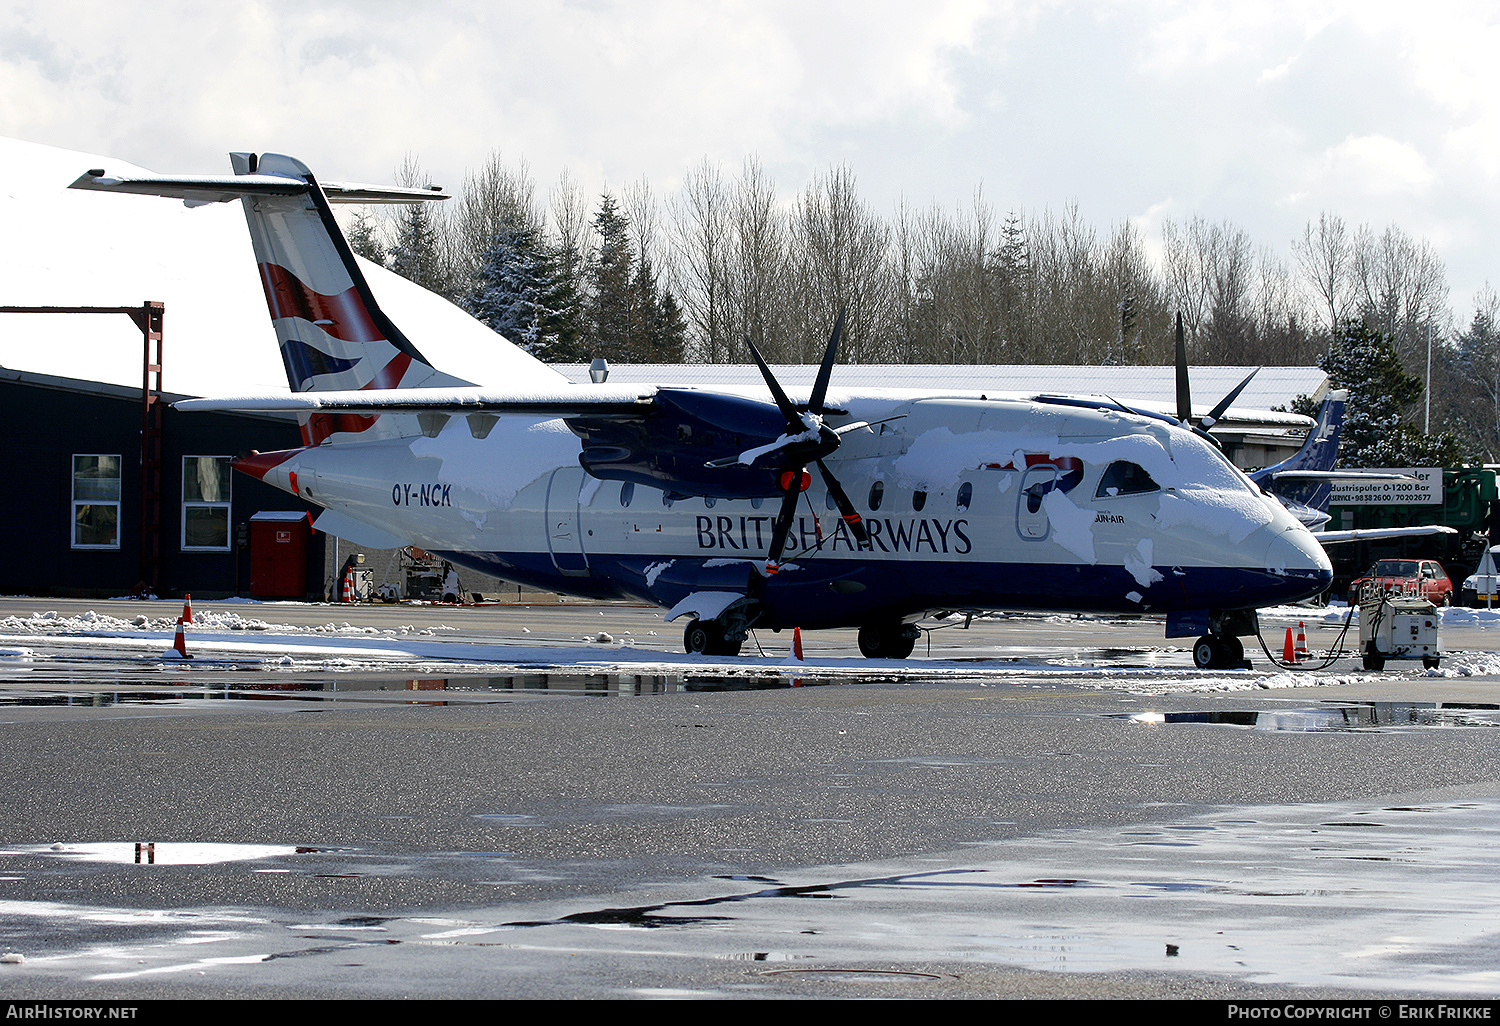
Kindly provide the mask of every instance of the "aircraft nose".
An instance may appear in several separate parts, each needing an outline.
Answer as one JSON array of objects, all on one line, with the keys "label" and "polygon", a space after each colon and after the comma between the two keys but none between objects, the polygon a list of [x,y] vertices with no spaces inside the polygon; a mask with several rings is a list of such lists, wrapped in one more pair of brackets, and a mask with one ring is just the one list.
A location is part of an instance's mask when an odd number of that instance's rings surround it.
[{"label": "aircraft nose", "polygon": [[1300,529],[1284,530],[1272,538],[1266,553],[1266,567],[1271,573],[1290,581],[1304,582],[1317,590],[1327,587],[1332,579],[1331,563],[1325,551],[1310,532]]}]

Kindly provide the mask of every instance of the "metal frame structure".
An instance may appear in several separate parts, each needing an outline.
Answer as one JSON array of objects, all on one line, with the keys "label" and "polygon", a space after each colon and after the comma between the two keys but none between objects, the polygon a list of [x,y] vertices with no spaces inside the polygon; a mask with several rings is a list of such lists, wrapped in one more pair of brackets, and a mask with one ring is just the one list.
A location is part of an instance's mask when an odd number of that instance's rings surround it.
[{"label": "metal frame structure", "polygon": [[155,594],[160,586],[161,549],[161,497],[163,485],[162,449],[163,421],[163,396],[162,387],[164,302],[149,301],[134,307],[72,306],[0,306],[0,313],[41,314],[108,314],[129,316],[143,335],[143,364],[141,398],[140,509],[140,592]]}]

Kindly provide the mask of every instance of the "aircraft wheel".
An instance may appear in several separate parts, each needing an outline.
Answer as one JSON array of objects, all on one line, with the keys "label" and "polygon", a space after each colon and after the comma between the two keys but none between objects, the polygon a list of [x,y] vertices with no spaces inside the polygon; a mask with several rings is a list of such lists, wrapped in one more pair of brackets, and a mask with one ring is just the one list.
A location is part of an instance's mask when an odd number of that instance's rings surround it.
[{"label": "aircraft wheel", "polygon": [[914,648],[916,638],[910,636],[910,629],[898,622],[893,624],[869,624],[859,628],[858,639],[860,651],[866,658],[880,658],[903,659],[909,657]]},{"label": "aircraft wheel", "polygon": [[1238,637],[1229,636],[1220,639],[1221,668],[1239,669],[1242,665],[1244,658],[1244,645]]},{"label": "aircraft wheel", "polygon": [[1195,642],[1192,653],[1195,667],[1202,669],[1209,669],[1218,668],[1221,655],[1221,648],[1218,640],[1211,635],[1203,635]]},{"label": "aircraft wheel", "polygon": [[1379,671],[1384,669],[1385,658],[1376,648],[1374,641],[1369,641],[1363,656],[1363,667],[1367,670]]},{"label": "aircraft wheel", "polygon": [[695,619],[687,625],[684,634],[684,644],[686,651],[691,654],[738,656],[742,643],[728,641],[724,636],[722,625],[714,621],[703,621]]}]

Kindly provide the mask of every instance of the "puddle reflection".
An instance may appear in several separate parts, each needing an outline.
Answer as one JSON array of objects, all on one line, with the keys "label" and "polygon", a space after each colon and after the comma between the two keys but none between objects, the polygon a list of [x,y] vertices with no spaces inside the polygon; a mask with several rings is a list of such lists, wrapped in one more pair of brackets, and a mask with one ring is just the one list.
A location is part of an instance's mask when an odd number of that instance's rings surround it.
[{"label": "puddle reflection", "polygon": [[[121,705],[158,704],[221,700],[278,701],[334,700],[342,696],[377,696],[388,692],[392,701],[438,705],[449,704],[446,700],[427,696],[443,692],[460,701],[482,701],[488,698],[543,694],[627,697],[675,693],[783,689],[831,682],[771,674],[732,676],[669,674],[527,672],[498,675],[459,675],[403,678],[348,675],[225,681],[219,677],[196,686],[188,681],[168,690],[141,682],[82,677],[47,680],[29,679],[0,693],[0,706],[50,706],[100,708]],[[425,697],[416,701],[397,697],[402,692],[421,692]]]},{"label": "puddle reflection", "polygon": [[1227,725],[1274,731],[1300,732],[1384,730],[1420,727],[1500,727],[1500,705],[1481,703],[1340,702],[1326,706],[1296,709],[1226,710],[1168,712],[1152,711],[1130,714],[1114,714],[1114,718],[1147,724],[1194,723]]}]

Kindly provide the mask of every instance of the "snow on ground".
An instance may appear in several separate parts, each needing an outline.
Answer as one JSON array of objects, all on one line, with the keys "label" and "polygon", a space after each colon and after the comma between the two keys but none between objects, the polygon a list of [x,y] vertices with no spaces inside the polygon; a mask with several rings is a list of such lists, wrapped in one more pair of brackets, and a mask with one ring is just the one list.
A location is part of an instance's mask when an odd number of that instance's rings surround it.
[{"label": "snow on ground", "polygon": [[[874,680],[912,684],[957,681],[993,686],[1066,678],[1070,685],[1138,693],[1206,693],[1282,689],[1390,679],[1390,674],[1368,675],[1347,657],[1326,671],[1264,670],[1225,671],[1199,671],[1188,666],[1184,649],[1141,649],[1141,661],[1151,664],[1161,657],[1183,665],[1110,666],[1073,656],[971,659],[869,660],[857,655],[794,661],[778,643],[757,657],[753,643],[740,658],[699,656],[637,647],[629,636],[617,639],[603,632],[527,646],[509,638],[452,637],[452,626],[378,628],[334,622],[311,626],[278,624],[232,611],[203,609],[183,631],[191,660],[182,660],[172,650],[177,618],[138,616],[126,620],[90,611],[67,617],[54,611],[0,618],[0,661],[88,660],[96,664],[114,661],[145,669],[263,669],[272,671],[431,672],[454,675],[546,670],[552,672],[661,674],[692,673],[731,678],[774,676],[852,682]],[[1467,653],[1448,658],[1441,669],[1426,672],[1427,676],[1462,677],[1500,673],[1500,653]],[[1294,607],[1269,613],[1306,620],[1307,609]],[[1328,610],[1329,623],[1339,624],[1348,610]]]}]

